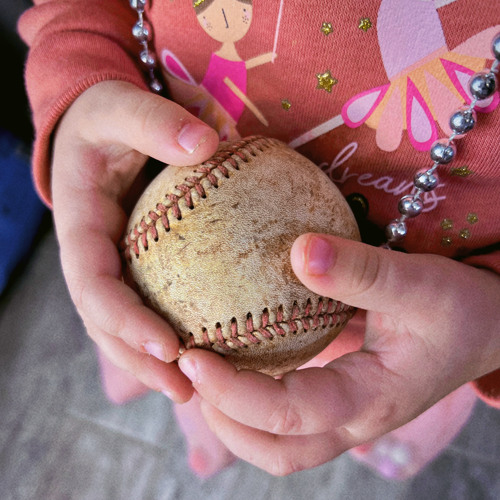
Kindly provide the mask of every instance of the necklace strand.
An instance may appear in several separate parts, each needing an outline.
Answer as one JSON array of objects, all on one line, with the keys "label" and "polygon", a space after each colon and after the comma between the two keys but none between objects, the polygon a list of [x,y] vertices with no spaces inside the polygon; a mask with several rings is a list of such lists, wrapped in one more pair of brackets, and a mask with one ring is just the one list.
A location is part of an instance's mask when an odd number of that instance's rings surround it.
[{"label": "necklace strand", "polygon": [[499,70],[500,60],[500,32],[494,38],[492,44],[492,51],[495,59],[490,70],[486,69],[473,75],[469,82],[469,89],[472,99],[470,104],[462,107],[452,114],[449,121],[449,125],[452,132],[448,138],[439,139],[432,144],[430,151],[430,155],[433,165],[427,170],[416,172],[413,181],[414,187],[411,193],[402,197],[399,201],[398,206],[400,216],[392,221],[386,226],[385,231],[387,242],[382,247],[391,249],[393,244],[403,241],[408,232],[407,220],[422,214],[423,207],[422,194],[433,190],[438,186],[439,178],[436,172],[439,166],[448,164],[456,157],[457,151],[455,139],[461,139],[476,126],[477,119],[475,109],[478,102],[493,97],[498,85],[496,76]]},{"label": "necklace strand", "polygon": [[140,60],[148,72],[149,82],[149,87],[153,92],[158,94],[162,92],[163,86],[159,79],[156,77],[157,61],[156,54],[149,48],[149,43],[152,39],[152,29],[149,23],[146,22],[144,14],[147,2],[147,0],[129,0],[130,6],[138,14],[138,20],[134,25],[132,29],[132,34],[142,47],[139,57]]},{"label": "necklace strand", "polygon": [[[462,138],[475,127],[477,120],[475,108],[479,102],[492,97],[498,88],[497,76],[500,64],[500,32],[494,36],[491,49],[494,57],[494,61],[490,69],[485,69],[473,75],[469,82],[469,89],[472,99],[469,105],[464,105],[452,114],[449,121],[450,128],[452,132],[449,137],[436,140],[430,148],[430,157],[433,163],[430,169],[418,171],[413,178],[413,188],[411,192],[400,199],[398,205],[399,217],[391,221],[385,228],[385,234],[387,241],[382,246],[390,250],[394,244],[402,242],[408,233],[408,220],[416,217],[422,213],[424,205],[422,199],[422,195],[435,189],[439,183],[437,171],[440,166],[448,164],[454,160],[457,154],[457,149],[455,141]],[[132,35],[143,47],[138,57],[148,72],[149,87],[154,92],[160,94],[164,86],[156,76],[157,64],[157,58],[148,45],[152,38],[152,28],[146,21],[144,16],[147,0],[129,0],[130,6],[138,14],[138,20],[132,28]]]}]

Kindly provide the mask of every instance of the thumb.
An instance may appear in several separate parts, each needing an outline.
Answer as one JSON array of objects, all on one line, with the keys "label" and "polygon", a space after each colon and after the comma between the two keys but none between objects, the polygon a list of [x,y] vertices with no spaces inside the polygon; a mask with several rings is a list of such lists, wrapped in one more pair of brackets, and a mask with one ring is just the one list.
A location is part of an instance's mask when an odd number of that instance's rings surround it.
[{"label": "thumb", "polygon": [[372,311],[394,315],[407,313],[408,306],[429,298],[418,291],[429,286],[429,270],[427,262],[426,274],[422,272],[422,266],[419,262],[422,256],[404,254],[329,235],[306,234],[301,236],[295,241],[291,251],[291,261],[294,272],[304,285],[317,294],[339,300],[353,306]]},{"label": "thumb", "polygon": [[143,90],[130,83],[118,81],[107,81],[94,85],[83,94],[86,98],[82,104],[85,109],[79,115],[84,122],[81,128],[90,132],[93,141],[96,137],[103,142],[117,143],[125,145],[145,155],[155,158],[161,162],[178,165],[193,165],[204,161],[214,153],[219,142],[217,132],[179,105],[165,98]]}]

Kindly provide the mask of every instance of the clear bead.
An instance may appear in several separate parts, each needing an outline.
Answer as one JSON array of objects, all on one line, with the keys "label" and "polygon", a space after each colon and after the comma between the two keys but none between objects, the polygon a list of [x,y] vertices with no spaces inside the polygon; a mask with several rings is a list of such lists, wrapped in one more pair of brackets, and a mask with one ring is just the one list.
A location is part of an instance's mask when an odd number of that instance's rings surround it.
[{"label": "clear bead", "polygon": [[433,143],[430,150],[430,154],[431,158],[434,162],[442,164],[446,164],[452,161],[456,154],[456,147],[452,142],[447,139],[439,139]]},{"label": "clear bead", "polygon": [[141,42],[149,41],[151,38],[151,30],[148,24],[140,21],[139,21],[133,26],[132,31],[132,33],[135,39]]},{"label": "clear bead", "polygon": [[155,66],[156,64],[156,58],[154,54],[150,52],[146,49],[140,53],[140,59],[144,65],[151,68]]},{"label": "clear bead", "polygon": [[131,8],[139,12],[144,12],[147,0],[129,0],[129,5],[130,3]]},{"label": "clear bead", "polygon": [[163,88],[163,86],[159,80],[155,78],[153,78],[150,83],[149,85],[152,91],[156,93],[158,93],[162,92]]}]

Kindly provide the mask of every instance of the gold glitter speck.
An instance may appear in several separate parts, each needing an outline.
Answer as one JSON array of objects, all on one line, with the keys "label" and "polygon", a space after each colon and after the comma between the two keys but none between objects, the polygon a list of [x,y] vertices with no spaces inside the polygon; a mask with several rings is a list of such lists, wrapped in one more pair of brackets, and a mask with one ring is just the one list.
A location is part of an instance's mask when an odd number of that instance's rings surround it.
[{"label": "gold glitter speck", "polygon": [[359,20],[358,28],[362,30],[366,33],[372,26],[372,23],[369,18],[363,18]]},{"label": "gold glitter speck", "polygon": [[467,229],[462,229],[459,233],[460,238],[464,239],[468,239],[470,236],[470,231]]},{"label": "gold glitter speck", "polygon": [[453,227],[453,221],[450,219],[443,219],[440,224],[443,230],[451,230]]},{"label": "gold glitter speck", "polygon": [[281,102],[281,104],[282,108],[286,111],[288,111],[291,107],[292,106],[289,100],[287,99],[283,99]]},{"label": "gold glitter speck", "polygon": [[472,225],[478,222],[478,218],[477,214],[473,213],[469,213],[467,216],[467,221]]},{"label": "gold glitter speck", "polygon": [[452,238],[448,236],[449,237],[443,237],[441,241],[441,245],[445,247],[448,247],[452,245]]},{"label": "gold glitter speck", "polygon": [[464,166],[456,168],[452,168],[451,171],[451,175],[456,176],[463,177],[467,177],[472,174],[474,172],[470,170],[468,166],[464,165]]},{"label": "gold glitter speck", "polygon": [[322,89],[330,93],[331,93],[332,89],[332,87],[338,83],[338,81],[336,78],[332,77],[330,70],[327,70],[327,71],[321,74],[316,74],[318,81],[317,89]]},{"label": "gold glitter speck", "polygon": [[333,32],[333,28],[331,23],[327,22],[323,22],[322,25],[321,30],[325,36],[327,36]]}]

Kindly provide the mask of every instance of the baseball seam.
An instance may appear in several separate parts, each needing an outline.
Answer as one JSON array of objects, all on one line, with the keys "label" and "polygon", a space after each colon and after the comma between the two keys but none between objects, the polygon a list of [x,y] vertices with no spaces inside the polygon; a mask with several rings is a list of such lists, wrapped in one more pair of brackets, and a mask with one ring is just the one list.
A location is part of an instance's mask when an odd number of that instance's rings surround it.
[{"label": "baseball seam", "polygon": [[251,158],[256,156],[264,150],[276,145],[278,141],[260,136],[253,136],[246,139],[230,144],[227,149],[221,149],[209,160],[194,169],[194,173],[199,175],[192,175],[185,178],[183,183],[176,186],[177,192],[166,193],[163,200],[156,204],[155,210],[151,210],[129,231],[121,245],[121,249],[126,259],[131,261],[132,255],[139,259],[141,252],[140,242],[144,251],[148,251],[150,240],[158,241],[158,235],[157,222],[159,221],[167,232],[171,229],[169,217],[172,216],[178,220],[182,220],[181,200],[189,210],[195,209],[194,196],[203,199],[207,198],[207,191],[218,188],[220,175],[228,179],[234,172],[239,170],[238,161],[248,162]]},{"label": "baseball seam", "polygon": [[356,308],[334,300],[320,297],[315,313],[311,312],[312,304],[309,298],[304,313],[300,314],[299,306],[294,303],[290,320],[285,319],[282,305],[278,308],[275,322],[269,323],[270,312],[265,308],[261,316],[261,326],[255,329],[252,315],[248,312],[244,331],[240,332],[236,318],[231,319],[231,338],[225,338],[220,322],[215,325],[215,339],[211,339],[207,328],[202,328],[202,342],[196,342],[194,334],[189,332],[190,339],[186,344],[187,349],[196,347],[207,348],[218,348],[222,351],[226,352],[239,349],[260,343],[264,341],[272,341],[275,336],[284,337],[289,334],[295,334],[301,330],[305,332],[319,328],[344,325],[354,315]]}]

